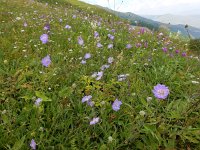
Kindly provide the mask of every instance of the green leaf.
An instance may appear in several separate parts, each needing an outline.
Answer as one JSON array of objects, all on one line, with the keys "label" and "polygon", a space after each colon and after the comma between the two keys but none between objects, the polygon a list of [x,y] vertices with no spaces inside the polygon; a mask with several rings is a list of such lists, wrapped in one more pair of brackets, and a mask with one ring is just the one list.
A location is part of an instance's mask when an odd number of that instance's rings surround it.
[{"label": "green leaf", "polygon": [[20,140],[16,141],[13,147],[12,146],[12,150],[20,150],[21,149],[23,145],[25,140],[25,136],[23,136]]},{"label": "green leaf", "polygon": [[45,97],[45,93],[39,91],[35,91],[36,96],[42,99],[42,101],[53,101],[50,99],[46,96]]}]

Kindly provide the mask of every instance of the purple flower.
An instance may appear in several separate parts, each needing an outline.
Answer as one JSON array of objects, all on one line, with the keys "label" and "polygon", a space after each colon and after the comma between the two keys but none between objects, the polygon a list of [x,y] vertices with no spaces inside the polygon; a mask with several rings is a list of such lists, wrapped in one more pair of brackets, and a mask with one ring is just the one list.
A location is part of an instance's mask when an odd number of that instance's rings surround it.
[{"label": "purple flower", "polygon": [[140,28],[140,33],[143,34],[144,34],[145,30],[144,28]]},{"label": "purple flower", "polygon": [[114,59],[113,57],[109,57],[108,59],[108,63],[111,63],[109,64],[113,63]]},{"label": "purple flower", "polygon": [[136,43],[136,47],[138,48],[142,46],[142,44],[140,43]]},{"label": "purple flower", "polygon": [[113,102],[112,107],[112,108],[114,111],[118,111],[119,110],[122,103],[122,102],[117,99]]},{"label": "purple flower", "polygon": [[48,34],[43,34],[40,36],[40,39],[44,45],[45,44],[48,42]]},{"label": "purple flower", "polygon": [[28,26],[27,22],[24,22],[24,27],[27,27]]},{"label": "purple flower", "polygon": [[178,50],[174,51],[178,54],[180,51]]},{"label": "purple flower", "polygon": [[94,38],[100,37],[99,36],[99,34],[96,30],[94,33]]},{"label": "purple flower", "polygon": [[164,86],[166,85],[157,84],[157,85],[153,87],[155,88],[151,91],[153,92],[155,97],[159,99],[166,99],[169,93],[169,91],[168,87]]},{"label": "purple flower", "polygon": [[101,24],[101,22],[98,22],[97,25],[100,26]]},{"label": "purple flower", "polygon": [[113,44],[109,44],[108,46],[108,50],[109,49],[113,48]]},{"label": "purple flower", "polygon": [[50,30],[50,26],[48,23],[46,25],[45,23],[44,30]]},{"label": "purple flower", "polygon": [[41,62],[43,66],[48,67],[50,65],[51,61],[50,56],[48,54],[47,56],[43,58]]},{"label": "purple flower", "polygon": [[101,66],[101,69],[102,71],[110,67],[110,65],[106,65],[108,64]]},{"label": "purple flower", "polygon": [[30,145],[31,149],[36,150],[36,143],[34,139],[32,139]]},{"label": "purple flower", "polygon": [[145,48],[148,48],[148,42],[145,42],[144,45]]},{"label": "purple flower", "polygon": [[39,106],[42,101],[42,100],[43,99],[39,98],[35,101],[35,105],[38,106]]},{"label": "purple flower", "polygon": [[90,125],[93,125],[99,122],[100,118],[99,120],[99,117],[95,118],[94,118],[90,121]]},{"label": "purple flower", "polygon": [[76,18],[76,15],[73,15],[72,18]]},{"label": "purple flower", "polygon": [[70,25],[66,25],[65,28],[67,29],[71,29],[71,26]]},{"label": "purple flower", "polygon": [[78,43],[79,45],[83,45],[84,43],[84,42],[81,36],[79,36],[78,39]]},{"label": "purple flower", "polygon": [[100,48],[104,46],[100,43],[97,43],[97,47]]},{"label": "purple flower", "polygon": [[132,48],[132,45],[131,44],[127,44],[126,47],[128,49]]},{"label": "purple flower", "polygon": [[60,23],[63,21],[61,17],[59,20]]},{"label": "purple flower", "polygon": [[94,102],[90,100],[89,101],[88,99],[87,104],[92,107],[94,106]]},{"label": "purple flower", "polygon": [[186,56],[186,52],[183,52],[182,55],[184,58]]},{"label": "purple flower", "polygon": [[90,53],[86,53],[84,57],[85,59],[89,59],[91,56],[91,54]]},{"label": "purple flower", "polygon": [[92,97],[91,95],[87,95],[89,96],[84,96],[82,99],[82,103],[90,101]]},{"label": "purple flower", "polygon": [[97,76],[96,80],[100,80],[101,79],[103,75],[103,71],[99,71],[101,72],[97,72]]},{"label": "purple flower", "polygon": [[108,37],[112,40],[114,40],[114,36],[110,34],[108,34]]},{"label": "purple flower", "polygon": [[168,49],[165,47],[164,47],[161,49],[165,52],[167,52]]},{"label": "purple flower", "polygon": [[81,63],[82,64],[86,64],[86,60],[82,60]]},{"label": "purple flower", "polygon": [[115,31],[115,29],[113,29],[110,31],[114,33]]}]

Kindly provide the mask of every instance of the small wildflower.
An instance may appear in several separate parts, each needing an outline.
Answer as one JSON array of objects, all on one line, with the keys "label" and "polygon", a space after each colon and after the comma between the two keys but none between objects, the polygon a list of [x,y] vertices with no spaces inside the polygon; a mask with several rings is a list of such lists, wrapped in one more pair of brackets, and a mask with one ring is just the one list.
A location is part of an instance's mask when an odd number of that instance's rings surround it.
[{"label": "small wildflower", "polygon": [[100,43],[97,43],[97,47],[100,48],[104,46]]},{"label": "small wildflower", "polygon": [[113,139],[110,135],[108,138],[108,142],[111,143],[112,143]]},{"label": "small wildflower", "polygon": [[101,67],[101,69],[102,71],[110,67],[110,65],[106,65],[108,64],[104,65]]},{"label": "small wildflower", "polygon": [[165,47],[164,47],[161,49],[165,52],[167,52],[168,49]]},{"label": "small wildflower", "polygon": [[128,49],[132,48],[132,45],[131,44],[127,44],[126,47]]},{"label": "small wildflower", "polygon": [[100,37],[99,36],[99,34],[96,30],[94,33],[94,38]]},{"label": "small wildflower", "polygon": [[155,97],[159,99],[166,99],[169,93],[169,91],[168,87],[164,86],[166,85],[157,84],[157,85],[153,87],[155,88],[151,91],[153,92]]},{"label": "small wildflower", "polygon": [[84,42],[81,36],[79,36],[78,39],[78,43],[79,45],[83,45],[84,43]]},{"label": "small wildflower", "polygon": [[50,26],[48,23],[46,25],[45,23],[44,30],[50,30]]},{"label": "small wildflower", "polygon": [[71,26],[70,25],[66,25],[65,28],[67,29],[71,29]]},{"label": "small wildflower", "polygon": [[43,99],[39,98],[35,101],[35,105],[38,106],[39,106],[42,101],[42,100]]},{"label": "small wildflower", "polygon": [[45,44],[48,42],[48,34],[43,34],[40,36],[40,39],[44,45]]},{"label": "small wildflower", "polygon": [[183,52],[182,55],[184,57],[187,55],[186,52]]},{"label": "small wildflower", "polygon": [[152,97],[148,97],[146,98],[147,102],[150,102],[152,99]]},{"label": "small wildflower", "polygon": [[28,26],[27,22],[24,22],[24,27],[27,27]]},{"label": "small wildflower", "polygon": [[108,34],[108,37],[112,40],[114,40],[114,36],[110,34]]},{"label": "small wildflower", "polygon": [[138,113],[142,116],[144,116],[146,114],[145,111],[141,111]]},{"label": "small wildflower", "polygon": [[199,82],[197,81],[190,81],[194,84],[199,84]]},{"label": "small wildflower", "polygon": [[122,81],[126,80],[127,76],[129,76],[129,74],[120,74],[122,75],[118,75],[118,81]]},{"label": "small wildflower", "polygon": [[138,48],[142,47],[142,44],[140,43],[136,43],[136,47]]},{"label": "small wildflower", "polygon": [[97,76],[96,80],[100,80],[102,78],[103,74],[103,72],[101,71],[99,72],[97,72]]},{"label": "small wildflower", "polygon": [[180,51],[178,50],[174,51],[178,54]]},{"label": "small wildflower", "polygon": [[112,107],[112,108],[114,111],[118,111],[119,110],[122,103],[122,102],[117,99],[113,102]]},{"label": "small wildflower", "polygon": [[114,59],[113,57],[109,57],[108,60],[109,65],[110,64],[113,63]]},{"label": "small wildflower", "polygon": [[50,56],[48,54],[47,56],[43,58],[41,62],[43,66],[48,67],[50,65],[51,61]]},{"label": "small wildflower", "polygon": [[75,19],[76,17],[76,15],[74,15],[71,17]]},{"label": "small wildflower", "polygon": [[86,64],[86,62],[87,61],[83,60],[82,59],[81,64]]},{"label": "small wildflower", "polygon": [[36,150],[36,143],[34,139],[32,139],[30,145],[30,146],[32,150]]},{"label": "small wildflower", "polygon": [[82,99],[82,103],[87,102],[90,100],[91,100],[92,96],[90,95],[86,96],[85,95]]},{"label": "small wildflower", "polygon": [[109,44],[108,46],[108,50],[109,49],[113,48],[113,44]]},{"label": "small wildflower", "polygon": [[90,53],[86,53],[84,57],[85,59],[89,59],[91,56],[91,54]]},{"label": "small wildflower", "polygon": [[148,42],[145,42],[144,45],[145,48],[148,48]]},{"label": "small wildflower", "polygon": [[90,121],[90,125],[93,125],[99,122],[100,118],[99,120],[99,117],[95,118],[94,118]]}]

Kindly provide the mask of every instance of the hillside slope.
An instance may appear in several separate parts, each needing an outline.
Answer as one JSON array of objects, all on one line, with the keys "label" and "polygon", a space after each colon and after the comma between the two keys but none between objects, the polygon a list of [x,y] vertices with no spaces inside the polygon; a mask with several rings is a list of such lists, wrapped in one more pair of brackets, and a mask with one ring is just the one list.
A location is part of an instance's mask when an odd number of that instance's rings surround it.
[{"label": "hillside slope", "polygon": [[200,110],[199,94],[200,86],[200,72],[199,68],[200,64],[199,58],[194,55],[188,48],[188,44],[177,37],[170,37],[169,33],[153,32],[141,27],[133,27],[126,21],[102,9],[74,0],[0,0],[0,43],[1,47],[0,56],[0,149],[24,150],[28,149],[51,150],[73,150],[78,149],[89,150],[97,149],[101,150],[130,149],[200,149],[200,122],[199,118]]}]

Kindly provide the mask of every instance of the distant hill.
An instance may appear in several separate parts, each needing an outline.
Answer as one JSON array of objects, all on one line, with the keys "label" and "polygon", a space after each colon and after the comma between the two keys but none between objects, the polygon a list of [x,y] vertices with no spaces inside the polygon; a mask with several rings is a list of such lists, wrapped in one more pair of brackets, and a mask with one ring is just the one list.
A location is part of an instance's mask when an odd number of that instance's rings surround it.
[{"label": "distant hill", "polygon": [[189,25],[200,29],[200,15],[192,15],[184,16],[178,15],[166,14],[164,15],[144,15],[143,17],[156,21],[164,23],[170,23],[174,25],[181,24],[187,24]]},{"label": "distant hill", "polygon": [[[170,31],[174,32],[178,32],[179,30],[183,36],[187,36],[188,35],[186,30],[185,28],[185,24],[181,24],[173,25],[168,23],[164,23],[157,21],[152,20],[135,14],[130,12],[125,12],[127,13],[122,12],[114,11],[108,8],[102,7],[105,9],[110,12],[114,13],[115,14],[121,18],[128,19],[131,23],[131,24],[135,26],[136,25],[143,26],[148,28],[152,30],[158,30],[160,26],[162,26],[167,27]],[[190,34],[192,38],[200,38],[200,29],[189,25],[188,28]],[[99,7],[101,7],[100,5]]]}]

